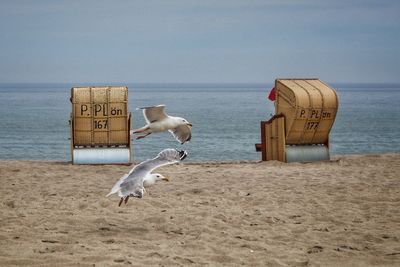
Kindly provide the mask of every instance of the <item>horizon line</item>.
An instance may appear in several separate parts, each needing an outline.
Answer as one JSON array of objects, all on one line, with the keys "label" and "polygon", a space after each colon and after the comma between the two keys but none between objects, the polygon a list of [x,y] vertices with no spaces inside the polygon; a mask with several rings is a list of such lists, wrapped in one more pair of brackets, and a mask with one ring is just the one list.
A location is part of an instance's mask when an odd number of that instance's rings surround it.
[{"label": "horizon line", "polygon": [[[276,81],[272,82],[91,82],[24,82],[0,82],[0,86],[15,85],[48,85],[46,86],[55,85],[68,85],[69,87],[90,86],[120,86],[147,87],[151,87],[155,88],[160,87],[166,88],[179,86],[196,87],[238,87],[247,86],[263,88],[273,86],[275,82]],[[400,82],[330,82],[322,81],[335,87],[338,86],[346,86],[350,87],[355,86],[364,86],[368,87],[379,86],[383,86],[388,88],[393,87],[400,87]]]}]

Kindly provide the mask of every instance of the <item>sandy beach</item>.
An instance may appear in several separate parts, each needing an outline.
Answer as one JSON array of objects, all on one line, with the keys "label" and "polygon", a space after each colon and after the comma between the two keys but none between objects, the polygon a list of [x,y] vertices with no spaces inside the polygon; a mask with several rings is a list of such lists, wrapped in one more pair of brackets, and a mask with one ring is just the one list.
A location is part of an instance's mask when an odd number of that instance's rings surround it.
[{"label": "sandy beach", "polygon": [[16,161],[0,161],[0,266],[358,266],[400,266],[400,154],[380,154],[382,155],[338,156],[328,162],[303,163],[257,162],[207,163],[186,163],[165,167],[156,171],[171,178],[171,182],[161,182],[150,188],[143,199],[130,199],[127,205],[118,206],[118,196],[104,197],[113,185],[132,166],[74,166],[66,162]]}]

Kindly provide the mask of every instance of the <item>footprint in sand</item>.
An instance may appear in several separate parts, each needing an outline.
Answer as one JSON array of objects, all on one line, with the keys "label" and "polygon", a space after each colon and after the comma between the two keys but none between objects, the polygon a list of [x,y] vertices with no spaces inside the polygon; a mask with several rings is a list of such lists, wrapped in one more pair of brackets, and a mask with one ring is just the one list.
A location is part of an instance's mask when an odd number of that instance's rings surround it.
[{"label": "footprint in sand", "polygon": [[307,252],[309,254],[318,253],[323,251],[323,247],[321,246],[314,246],[310,248],[309,248]]}]

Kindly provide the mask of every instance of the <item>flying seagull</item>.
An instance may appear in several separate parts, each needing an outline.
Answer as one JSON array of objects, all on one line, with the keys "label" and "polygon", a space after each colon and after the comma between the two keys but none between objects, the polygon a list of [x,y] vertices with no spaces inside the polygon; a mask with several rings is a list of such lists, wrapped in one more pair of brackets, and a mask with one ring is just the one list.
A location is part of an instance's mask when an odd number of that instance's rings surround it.
[{"label": "flying seagull", "polygon": [[107,197],[118,192],[120,198],[119,207],[124,200],[125,205],[128,201],[129,197],[133,197],[142,198],[145,192],[144,185],[144,181],[145,177],[149,174],[155,169],[159,167],[171,164],[177,163],[185,159],[187,155],[187,151],[179,151],[175,149],[163,149],[155,158],[146,160],[142,162],[136,166],[127,174],[120,178],[120,179],[113,187]]},{"label": "flying seagull", "polygon": [[180,117],[176,117],[170,116],[165,113],[165,105],[157,105],[159,106],[146,107],[142,108],[144,117],[147,123],[146,125],[140,128],[135,130],[131,130],[130,134],[142,134],[135,139],[141,139],[152,133],[162,132],[167,130],[173,135],[176,140],[182,144],[186,142],[191,140],[191,132],[192,124],[185,119]]}]

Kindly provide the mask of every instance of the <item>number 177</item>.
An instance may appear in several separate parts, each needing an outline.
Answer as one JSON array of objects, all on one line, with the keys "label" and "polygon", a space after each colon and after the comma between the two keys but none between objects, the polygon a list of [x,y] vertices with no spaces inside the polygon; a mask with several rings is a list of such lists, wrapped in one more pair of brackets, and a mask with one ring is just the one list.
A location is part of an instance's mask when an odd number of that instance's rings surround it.
[{"label": "number 177", "polygon": [[319,124],[319,122],[308,122],[306,128],[308,130],[313,130],[317,129],[317,128]]}]

